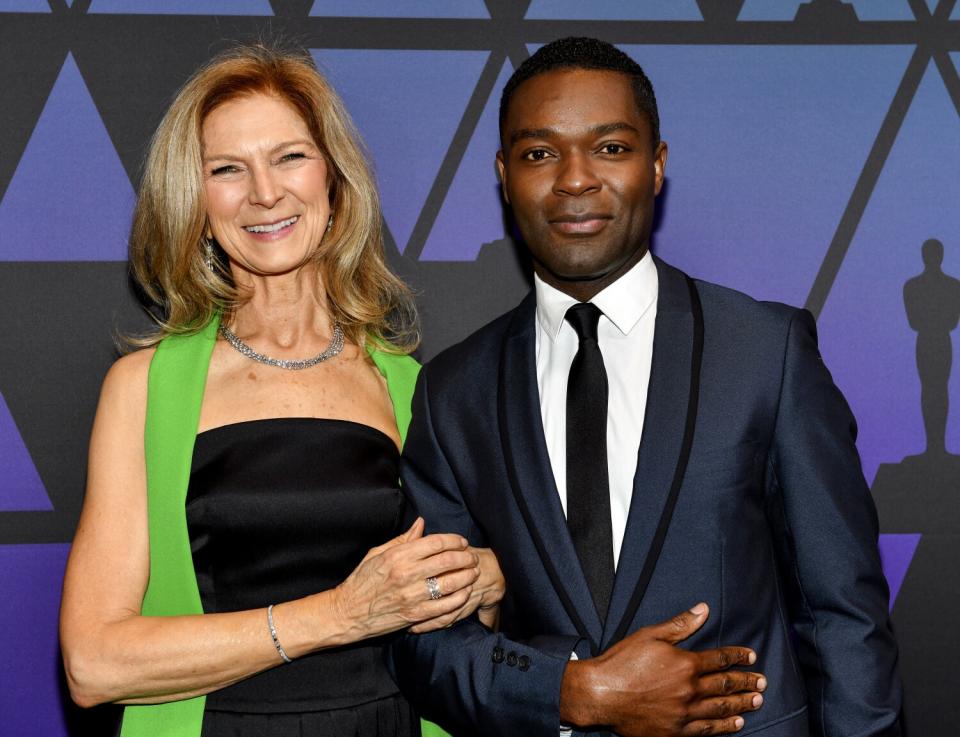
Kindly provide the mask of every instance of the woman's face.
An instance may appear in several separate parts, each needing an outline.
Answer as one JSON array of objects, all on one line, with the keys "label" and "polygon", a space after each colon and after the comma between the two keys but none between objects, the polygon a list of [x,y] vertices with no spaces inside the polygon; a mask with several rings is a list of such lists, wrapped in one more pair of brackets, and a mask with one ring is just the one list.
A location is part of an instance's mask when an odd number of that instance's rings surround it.
[{"label": "woman's face", "polygon": [[229,101],[215,108],[205,119],[202,126],[203,176],[209,230],[230,259],[232,268],[258,275],[272,275],[290,272],[307,263],[318,247],[325,233],[330,213],[328,168],[304,121],[291,105],[272,95],[254,94]]}]

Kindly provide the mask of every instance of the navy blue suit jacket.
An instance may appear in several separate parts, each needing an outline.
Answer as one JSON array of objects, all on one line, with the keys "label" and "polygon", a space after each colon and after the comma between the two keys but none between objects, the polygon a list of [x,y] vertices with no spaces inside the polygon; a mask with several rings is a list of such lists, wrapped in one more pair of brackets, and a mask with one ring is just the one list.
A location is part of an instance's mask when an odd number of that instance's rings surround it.
[{"label": "navy blue suit jacket", "polygon": [[636,610],[629,608],[681,455],[694,358],[694,311],[684,275],[657,259],[659,294],[648,400],[631,505],[607,621],[599,620],[565,523],[544,440],[535,370],[535,301],[532,293],[516,308],[432,360],[421,372],[402,462],[403,486],[430,531],[455,531],[496,552],[507,581],[499,633],[491,632],[473,618],[436,633],[404,637],[392,651],[398,683],[423,714],[458,735],[556,736],[560,684],[571,650],[584,659],[609,647],[617,633],[660,622],[702,600],[710,603],[710,619],[684,646],[696,650],[731,644],[753,647],[769,683],[762,709],[747,715],[742,733],[776,737],[898,735],[900,696],[896,646],[888,623],[888,591],[878,557],[876,515],[855,448],[855,421],[818,354],[814,321],[808,312],[754,299],[705,282],[695,282],[702,307],[702,360],[692,444],[672,518],[645,594]]}]

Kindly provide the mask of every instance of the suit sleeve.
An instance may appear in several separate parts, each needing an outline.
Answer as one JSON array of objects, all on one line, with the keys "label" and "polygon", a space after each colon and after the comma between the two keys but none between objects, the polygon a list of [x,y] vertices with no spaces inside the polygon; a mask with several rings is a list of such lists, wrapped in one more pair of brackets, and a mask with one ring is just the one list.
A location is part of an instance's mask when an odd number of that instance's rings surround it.
[{"label": "suit sleeve", "polygon": [[[526,737],[541,735],[556,737],[559,727],[559,692],[564,670],[578,637],[546,637],[522,643],[493,632],[472,616],[447,629],[419,635],[407,634],[397,640],[391,650],[392,669],[399,686],[423,716],[457,735],[496,735]],[[433,424],[425,369],[420,373],[413,401],[413,416],[405,444],[401,469],[404,491],[418,514],[425,517],[427,532],[454,532],[464,535],[473,545],[484,546],[485,542],[462,498],[453,468],[442,449]]]},{"label": "suit sleeve", "polygon": [[897,650],[888,618],[888,590],[879,559],[877,514],[862,472],[856,445],[856,424],[848,406],[819,356],[814,319],[805,309],[794,314],[787,339],[780,399],[769,461],[767,488],[779,545],[793,597],[791,604],[793,625],[798,637],[798,654],[807,690],[812,735],[899,736],[900,684],[897,668]]}]

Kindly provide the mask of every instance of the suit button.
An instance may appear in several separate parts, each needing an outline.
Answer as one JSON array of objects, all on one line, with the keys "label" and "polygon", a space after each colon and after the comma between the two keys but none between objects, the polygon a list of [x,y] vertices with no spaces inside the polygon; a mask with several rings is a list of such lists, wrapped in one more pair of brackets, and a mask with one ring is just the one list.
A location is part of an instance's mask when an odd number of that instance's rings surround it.
[{"label": "suit button", "polygon": [[497,664],[503,663],[504,659],[504,652],[502,647],[496,646],[493,650],[492,657],[492,661]]},{"label": "suit button", "polygon": [[530,658],[526,655],[521,655],[518,660],[520,670],[525,671],[529,670],[530,666]]},{"label": "suit button", "polygon": [[518,656],[514,651],[510,651],[506,657],[506,662],[508,666],[513,667],[517,665],[518,661]]}]

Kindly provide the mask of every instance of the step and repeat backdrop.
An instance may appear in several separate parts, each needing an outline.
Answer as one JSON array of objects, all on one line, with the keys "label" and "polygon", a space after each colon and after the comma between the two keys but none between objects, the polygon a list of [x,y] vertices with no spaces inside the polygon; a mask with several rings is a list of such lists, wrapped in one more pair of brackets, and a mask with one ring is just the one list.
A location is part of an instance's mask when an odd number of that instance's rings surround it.
[{"label": "step and repeat backdrop", "polygon": [[808,307],[818,319],[823,356],[859,418],[859,450],[881,517],[881,547],[904,674],[909,735],[927,737],[960,720],[953,663],[960,657],[960,634],[952,620],[960,608],[960,369],[954,369],[960,296],[960,3],[942,0],[397,0],[0,0],[0,736],[111,734],[116,712],[110,707],[84,712],[72,706],[63,684],[57,638],[57,615],[63,570],[83,496],[86,446],[100,383],[116,352],[117,336],[148,326],[126,272],[126,239],[146,143],[175,91],[200,63],[239,40],[278,40],[307,48],[345,100],[369,148],[380,183],[391,264],[418,290],[425,339],[420,357],[426,359],[515,304],[530,286],[527,270],[500,202],[494,168],[499,92],[513,69],[539,45],[564,35],[592,35],[614,42],[641,63],[655,84],[670,157],[654,238],[656,254],[694,275],[735,287],[756,296]]}]

